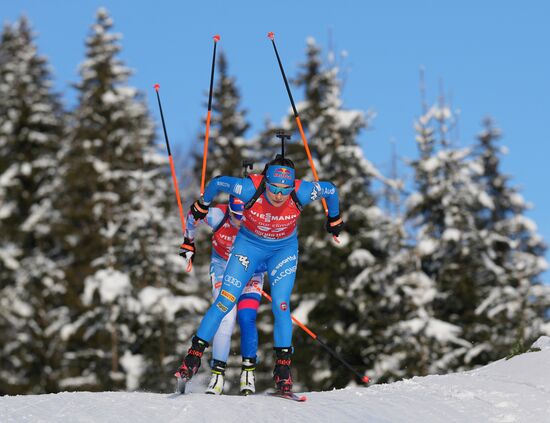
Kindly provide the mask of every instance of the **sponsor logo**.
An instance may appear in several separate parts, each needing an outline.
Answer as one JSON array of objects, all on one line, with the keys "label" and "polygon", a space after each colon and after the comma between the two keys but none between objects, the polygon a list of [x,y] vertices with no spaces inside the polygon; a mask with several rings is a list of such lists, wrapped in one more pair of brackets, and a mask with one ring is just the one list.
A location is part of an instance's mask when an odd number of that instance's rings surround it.
[{"label": "sponsor logo", "polygon": [[299,216],[297,214],[285,215],[273,215],[270,213],[259,213],[253,210],[250,210],[251,215],[252,215],[259,218],[263,220],[267,223],[269,223],[273,221],[290,221],[295,219]]},{"label": "sponsor logo", "polygon": [[286,302],[282,302],[280,305],[280,307],[282,311],[286,311],[288,308],[288,306]]},{"label": "sponsor logo", "polygon": [[291,172],[288,169],[284,168],[279,168],[274,171],[273,176],[279,178],[288,178],[290,179]]},{"label": "sponsor logo", "polygon": [[226,182],[218,181],[217,184],[219,186],[229,188],[230,186],[230,184]]},{"label": "sponsor logo", "polygon": [[222,282],[217,282],[214,284],[214,288],[216,289],[221,287],[222,286]]},{"label": "sponsor logo", "polygon": [[217,302],[216,304],[217,308],[219,308],[222,312],[226,313],[228,309],[229,308],[221,303],[222,302]]},{"label": "sponsor logo", "polygon": [[314,186],[310,194],[310,197],[311,201],[314,201],[318,199],[321,192],[321,188],[319,183],[318,182],[314,182],[313,184]]},{"label": "sponsor logo", "polygon": [[239,261],[243,266],[246,269],[244,270],[248,270],[248,267],[250,263],[248,257],[243,255],[237,254],[235,254],[235,257],[237,257]]},{"label": "sponsor logo", "polygon": [[231,242],[237,237],[235,236],[230,236],[222,234],[218,234],[218,236],[222,239],[227,241],[231,241]]},{"label": "sponsor logo", "polygon": [[295,273],[296,273],[297,266],[292,266],[280,272],[274,280],[273,279],[272,285],[274,286],[284,278]]},{"label": "sponsor logo", "polygon": [[220,294],[221,295],[226,298],[231,302],[235,302],[236,298],[236,297],[227,291],[226,290],[222,290]]},{"label": "sponsor logo", "polygon": [[243,188],[241,184],[236,184],[233,189],[234,192],[238,195],[240,195],[242,192],[242,188]]},{"label": "sponsor logo", "polygon": [[287,257],[277,264],[271,273],[271,276],[275,276],[277,272],[281,267],[287,263],[292,260],[296,260],[296,255],[292,255]]},{"label": "sponsor logo", "polygon": [[335,187],[331,187],[333,188],[324,188],[323,191],[324,194],[329,195],[335,194],[336,190]]},{"label": "sponsor logo", "polygon": [[224,278],[224,282],[226,282],[239,288],[242,286],[242,282],[234,277],[230,275],[225,275]]}]

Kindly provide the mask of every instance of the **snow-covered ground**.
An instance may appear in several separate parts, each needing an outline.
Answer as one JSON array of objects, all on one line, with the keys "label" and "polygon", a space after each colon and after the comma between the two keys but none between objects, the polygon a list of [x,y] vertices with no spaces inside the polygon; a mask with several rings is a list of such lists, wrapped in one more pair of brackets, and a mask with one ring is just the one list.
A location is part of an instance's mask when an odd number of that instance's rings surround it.
[{"label": "snow-covered ground", "polygon": [[520,422],[539,423],[550,422],[550,338],[542,337],[535,345],[542,351],[526,353],[507,360],[502,360],[473,371],[448,375],[421,377],[390,384],[322,392],[307,393],[308,402],[300,403],[259,395],[249,397],[227,396],[218,397],[197,393],[185,395],[123,392],[90,393],[86,392],[6,397],[0,397],[0,422],[51,422],[55,423],[90,422],[142,423],[149,422],[218,422],[222,423],[269,422],[367,422],[371,423],[486,422]]}]

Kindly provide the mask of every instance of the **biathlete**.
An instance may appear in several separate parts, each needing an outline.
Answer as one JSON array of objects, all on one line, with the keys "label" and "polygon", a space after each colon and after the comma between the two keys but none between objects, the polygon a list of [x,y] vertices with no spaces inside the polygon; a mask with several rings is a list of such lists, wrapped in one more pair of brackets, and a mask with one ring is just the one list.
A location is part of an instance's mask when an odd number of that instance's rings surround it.
[{"label": "biathlete", "polygon": [[276,358],[273,376],[277,391],[291,392],[293,383],[291,374],[292,338],[292,323],[289,303],[297,269],[298,257],[297,221],[303,207],[312,202],[325,197],[328,207],[327,231],[337,237],[343,228],[343,222],[340,217],[337,188],[330,182],[312,182],[295,180],[294,163],[279,154],[274,160],[268,163],[261,175],[250,175],[246,178],[223,176],[215,178],[208,184],[203,197],[192,205],[190,211],[196,220],[207,217],[210,204],[219,192],[229,193],[245,203],[241,227],[234,244],[225,270],[221,289],[232,295],[228,296],[219,295],[203,318],[186,356],[176,375],[184,385],[199,369],[203,352],[214,336],[222,320],[235,307],[235,299],[238,298],[257,267],[262,263],[266,264],[271,291],[274,320],[274,347]]},{"label": "biathlete", "polygon": [[[237,306],[228,311],[221,321],[212,341],[212,360],[211,364],[212,374],[206,393],[219,395],[223,393],[226,367],[230,349],[231,336],[237,319],[241,330],[241,344],[242,366],[240,381],[240,392],[244,395],[255,393],[255,377],[254,373],[256,364],[258,343],[258,335],[256,325],[257,310],[261,300],[261,292],[264,280],[265,264],[256,270],[238,297]],[[234,196],[230,196],[229,202],[210,208],[204,222],[213,229],[210,275],[214,300],[220,295],[234,302],[236,297],[228,291],[222,289],[222,280],[232,246],[240,227],[244,209],[244,203]],[[187,226],[184,241],[180,248],[180,255],[189,261],[193,262],[195,251],[194,241],[197,222],[190,211],[187,218]]]}]

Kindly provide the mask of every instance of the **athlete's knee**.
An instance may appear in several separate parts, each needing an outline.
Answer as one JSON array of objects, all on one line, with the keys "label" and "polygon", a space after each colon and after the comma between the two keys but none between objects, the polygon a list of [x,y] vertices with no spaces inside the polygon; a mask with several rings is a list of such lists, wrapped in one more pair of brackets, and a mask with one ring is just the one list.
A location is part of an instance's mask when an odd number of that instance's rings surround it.
[{"label": "athlete's knee", "polygon": [[237,315],[237,319],[241,327],[249,325],[255,325],[256,320],[257,316],[257,307],[253,308],[239,308]]},{"label": "athlete's knee", "polygon": [[290,316],[290,307],[288,302],[284,300],[280,300],[278,301],[274,300],[272,304],[272,309],[275,319],[279,318],[280,317],[286,317]]}]

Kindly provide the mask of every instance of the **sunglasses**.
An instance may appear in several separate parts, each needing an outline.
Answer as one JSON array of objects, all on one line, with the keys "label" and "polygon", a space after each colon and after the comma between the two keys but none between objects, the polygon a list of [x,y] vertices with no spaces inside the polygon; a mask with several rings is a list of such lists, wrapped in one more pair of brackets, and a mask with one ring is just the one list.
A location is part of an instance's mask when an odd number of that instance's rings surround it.
[{"label": "sunglasses", "polygon": [[281,193],[283,195],[289,195],[292,191],[294,188],[293,186],[287,187],[279,187],[274,185],[270,183],[266,183],[266,185],[270,192],[276,195],[277,194]]}]

